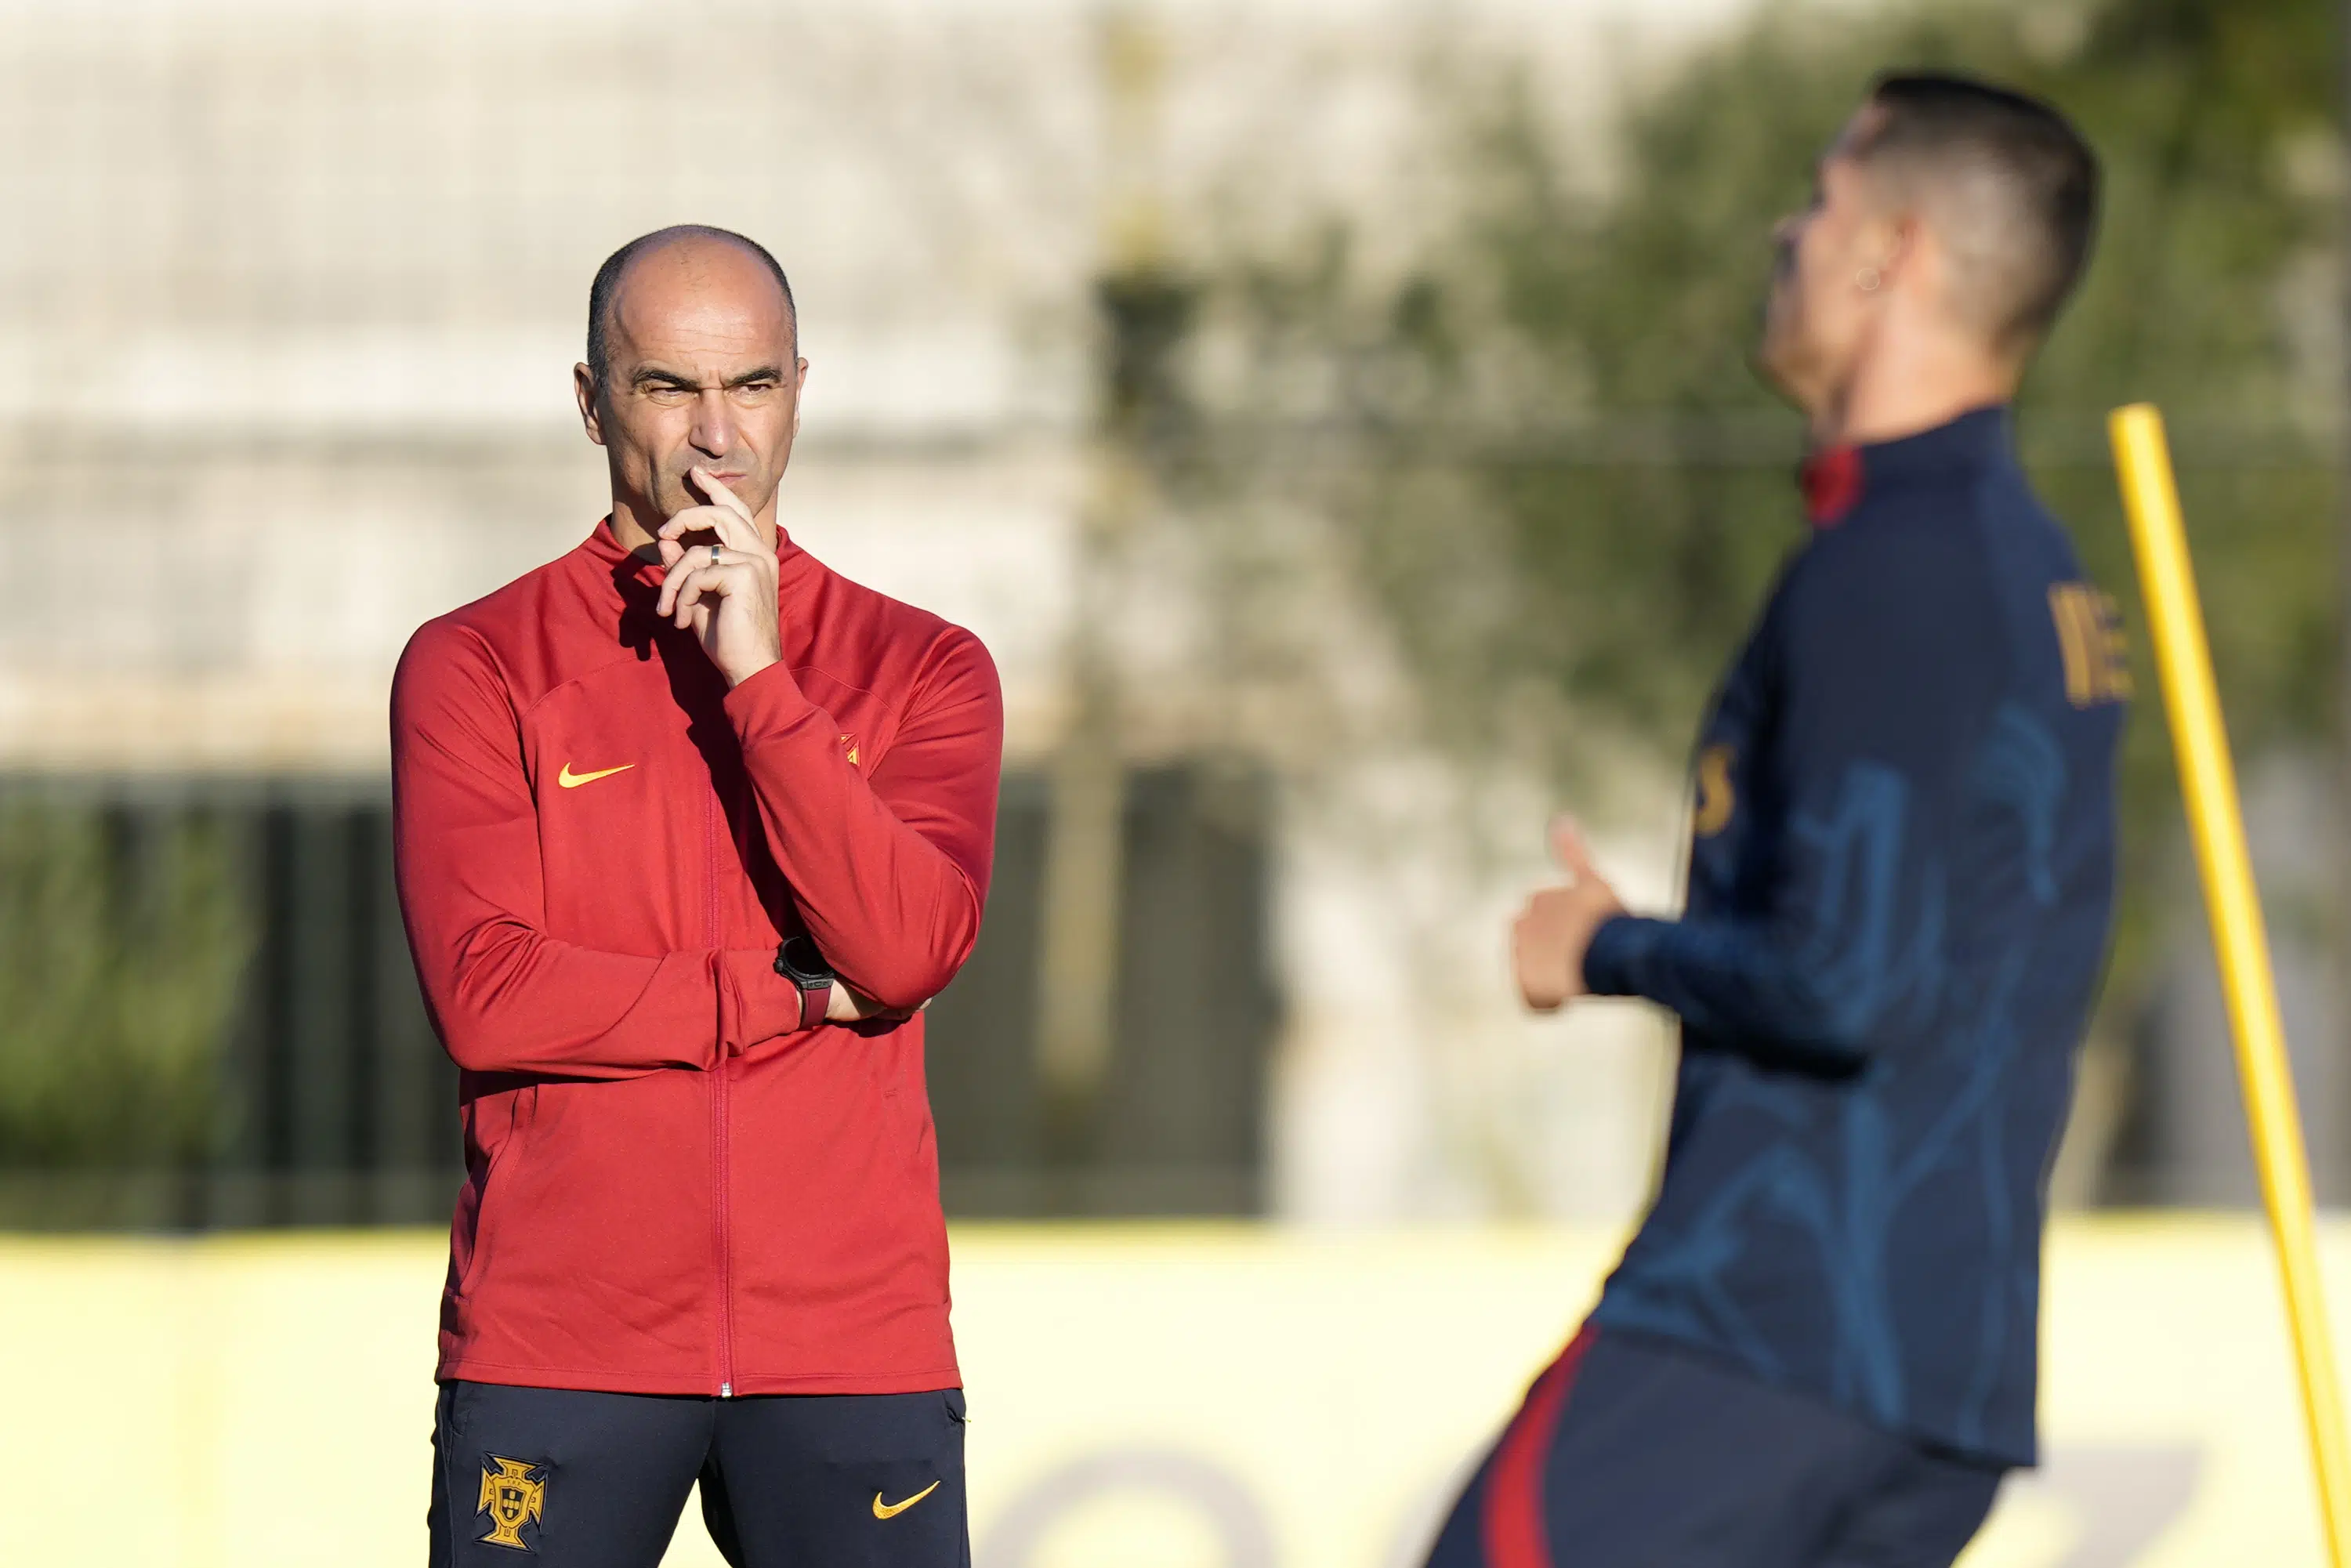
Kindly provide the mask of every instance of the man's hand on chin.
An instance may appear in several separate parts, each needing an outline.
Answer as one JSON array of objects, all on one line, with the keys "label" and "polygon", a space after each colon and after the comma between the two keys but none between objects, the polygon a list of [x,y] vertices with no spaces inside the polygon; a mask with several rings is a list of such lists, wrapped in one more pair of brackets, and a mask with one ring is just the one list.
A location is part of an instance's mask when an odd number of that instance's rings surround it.
[{"label": "man's hand on chin", "polygon": [[[688,476],[712,503],[682,510],[662,526],[655,538],[666,573],[655,611],[681,629],[691,630],[732,687],[781,659],[778,552],[762,536],[750,507],[709,472],[697,466]],[[685,545],[683,537],[695,531],[716,534],[716,545]]]},{"label": "man's hand on chin", "polygon": [[1567,875],[1563,883],[1534,893],[1513,925],[1513,969],[1524,1003],[1536,1011],[1550,1012],[1587,991],[1583,965],[1593,936],[1602,924],[1625,911],[1611,886],[1593,868],[1587,848],[1574,819],[1563,815],[1552,824],[1552,847]]}]

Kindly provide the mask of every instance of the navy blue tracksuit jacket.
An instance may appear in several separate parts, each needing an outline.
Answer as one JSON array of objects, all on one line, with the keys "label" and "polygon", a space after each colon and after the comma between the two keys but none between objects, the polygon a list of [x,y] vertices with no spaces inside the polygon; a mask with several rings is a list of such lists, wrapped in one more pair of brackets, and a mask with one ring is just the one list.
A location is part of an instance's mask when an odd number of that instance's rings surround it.
[{"label": "navy blue tracksuit jacket", "polygon": [[2039,1265],[2048,1172],[2071,1096],[2074,1058],[2107,946],[2115,861],[2114,760],[2127,683],[2111,601],[2085,584],[2064,531],[2037,503],[2013,457],[2007,411],[1993,407],[1905,440],[1820,455],[1807,472],[1817,531],[1794,556],[1719,693],[1698,745],[1695,836],[1683,917],[1613,919],[1596,934],[1584,969],[1594,992],[1646,997],[1680,1015],[1683,1047],[1662,1188],[1594,1312],[1598,1325],[1677,1341],[1779,1385],[1813,1392],[1888,1430],[2002,1465],[2032,1462]]}]

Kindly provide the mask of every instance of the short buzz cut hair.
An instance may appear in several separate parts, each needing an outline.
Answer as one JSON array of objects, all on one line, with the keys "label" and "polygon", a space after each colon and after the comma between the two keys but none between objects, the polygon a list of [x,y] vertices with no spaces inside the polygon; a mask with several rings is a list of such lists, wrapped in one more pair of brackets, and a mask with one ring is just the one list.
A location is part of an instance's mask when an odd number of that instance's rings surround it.
[{"label": "short buzz cut hair", "polygon": [[2029,353],[2050,330],[2086,267],[2098,223],[2101,177],[2097,156],[2072,123],[2052,105],[2022,92],[1950,72],[1896,72],[1877,77],[1865,102],[1879,114],[1850,152],[1856,162],[1890,180],[1896,191],[1943,218],[1937,230],[1957,262],[1957,305],[2003,351]]},{"label": "short buzz cut hair", "polygon": [[763,264],[781,292],[797,350],[797,307],[787,274],[771,253],[758,242],[737,232],[709,225],[688,224],[669,226],[630,240],[606,258],[596,272],[590,291],[585,358],[595,385],[604,386],[609,370],[610,323],[619,286],[630,264],[642,255],[676,243],[700,241],[731,245],[747,252]]}]

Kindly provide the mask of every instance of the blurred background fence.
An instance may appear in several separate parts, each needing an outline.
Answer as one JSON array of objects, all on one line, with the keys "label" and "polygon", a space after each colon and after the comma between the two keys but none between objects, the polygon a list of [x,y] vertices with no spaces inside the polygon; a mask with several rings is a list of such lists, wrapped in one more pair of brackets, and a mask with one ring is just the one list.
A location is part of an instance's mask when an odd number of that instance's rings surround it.
[{"label": "blurred background fence", "polygon": [[[1773,215],[1802,199],[1812,156],[1879,66],[1956,62],[2044,89],[2083,120],[2112,172],[2105,248],[2022,404],[2026,458],[2110,586],[2128,576],[2097,420],[2109,403],[2153,396],[2171,412],[2227,699],[2241,745],[2323,1196],[2351,1197],[2351,1009],[2345,1005],[2344,298],[2341,19],[2325,0],[1856,0],[1853,3],[920,0],[844,7],[641,0],[6,0],[0,20],[0,1225],[167,1228],[440,1220],[455,1179],[451,1077],[418,1006],[386,874],[384,691],[409,631],[576,543],[602,508],[601,471],[568,404],[588,277],[616,244],[669,221],[718,222],[762,238],[793,272],[813,374],[783,519],[836,569],[978,630],[1004,670],[1009,721],[999,869],[979,954],[934,1010],[930,1072],[950,1210],[962,1215],[1264,1213],[1307,1220],[1627,1216],[1646,1189],[1669,1058],[1660,1020],[1630,1005],[1531,1022],[1510,1006],[1499,936],[1554,801],[1575,800],[1629,892],[1669,903],[1681,831],[1681,751],[1720,664],[1799,528],[1788,485],[1802,434],[1743,369]],[[2252,1193],[2158,727],[2143,712],[2129,740],[2125,921],[2056,1188],[2062,1203],[2241,1203]]]},{"label": "blurred background fence", "polygon": [[[44,1229],[442,1223],[462,1175],[454,1070],[431,1031],[410,964],[392,877],[389,797],[380,785],[298,779],[178,782],[23,778],[0,786],[0,1014],[6,1021],[0,1107],[0,1227]],[[1260,779],[1199,768],[1141,772],[1127,788],[1116,1050],[1082,1145],[1053,1148],[1033,1052],[1045,795],[1033,776],[1007,779],[999,824],[999,862],[986,938],[954,991],[935,1008],[933,1073],[947,1199],[958,1214],[1250,1214],[1261,1207],[1261,1086],[1275,1015],[1265,955],[1264,793]]]}]

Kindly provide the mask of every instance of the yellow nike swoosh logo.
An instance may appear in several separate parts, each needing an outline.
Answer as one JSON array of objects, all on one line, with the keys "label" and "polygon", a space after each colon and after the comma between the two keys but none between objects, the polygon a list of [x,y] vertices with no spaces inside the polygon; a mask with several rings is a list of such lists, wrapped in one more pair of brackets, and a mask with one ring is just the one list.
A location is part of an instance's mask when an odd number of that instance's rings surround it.
[{"label": "yellow nike swoosh logo", "polygon": [[875,1519],[885,1520],[894,1517],[917,1504],[936,1490],[941,1482],[935,1479],[930,1486],[895,1504],[885,1504],[880,1492],[875,1493],[872,1507]]},{"label": "yellow nike swoosh logo", "polygon": [[559,774],[558,784],[564,789],[573,789],[633,768],[634,764],[626,764],[582,774],[575,774],[566,761]]}]

